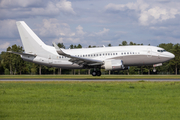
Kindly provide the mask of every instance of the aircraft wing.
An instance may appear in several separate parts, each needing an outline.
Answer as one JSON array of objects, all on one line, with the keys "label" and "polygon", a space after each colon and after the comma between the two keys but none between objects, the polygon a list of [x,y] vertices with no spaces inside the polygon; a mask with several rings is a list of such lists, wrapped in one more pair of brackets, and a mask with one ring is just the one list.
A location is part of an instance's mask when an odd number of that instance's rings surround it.
[{"label": "aircraft wing", "polygon": [[16,55],[21,55],[34,56],[35,57],[37,55],[25,53],[21,53],[12,51],[6,51],[9,53],[18,54]]},{"label": "aircraft wing", "polygon": [[54,42],[53,44],[58,54],[72,59],[68,60],[73,63],[74,65],[74,63],[80,65],[85,65],[92,66],[103,65],[104,64],[103,61],[99,60],[92,59],[79,57],[70,55],[70,54],[65,53],[62,49],[60,49]]}]

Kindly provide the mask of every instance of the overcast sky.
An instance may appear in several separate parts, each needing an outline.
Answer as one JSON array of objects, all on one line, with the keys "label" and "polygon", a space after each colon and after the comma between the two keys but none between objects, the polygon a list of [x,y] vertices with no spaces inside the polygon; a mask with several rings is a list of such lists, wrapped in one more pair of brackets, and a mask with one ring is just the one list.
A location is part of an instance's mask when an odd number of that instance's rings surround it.
[{"label": "overcast sky", "polygon": [[52,42],[60,43],[64,43],[67,49],[71,43],[72,44],[76,45],[80,43],[84,48],[90,45],[106,46],[110,43],[114,46],[116,46],[124,40],[128,42],[142,43],[146,45],[150,44],[156,46],[161,43],[179,43],[180,39],[180,0],[0,0],[0,51],[5,51],[7,47],[16,44],[22,46],[19,35],[16,25],[16,21],[25,21],[32,30],[48,45],[52,45]]}]

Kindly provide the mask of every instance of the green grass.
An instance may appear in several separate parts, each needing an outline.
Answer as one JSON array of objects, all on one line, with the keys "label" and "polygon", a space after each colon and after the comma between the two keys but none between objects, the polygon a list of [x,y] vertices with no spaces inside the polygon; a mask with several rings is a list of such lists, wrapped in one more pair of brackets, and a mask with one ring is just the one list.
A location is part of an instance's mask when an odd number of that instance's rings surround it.
[{"label": "green grass", "polygon": [[143,81],[135,82],[75,82],[0,82],[0,120],[51,120],[78,120],[82,119],[91,120],[154,120],[180,120],[180,82],[147,82]]},{"label": "green grass", "polygon": [[91,75],[0,75],[0,79],[15,79],[13,78],[20,79],[30,79],[28,78],[37,79],[180,79],[180,75],[109,75],[95,76],[95,77]]}]

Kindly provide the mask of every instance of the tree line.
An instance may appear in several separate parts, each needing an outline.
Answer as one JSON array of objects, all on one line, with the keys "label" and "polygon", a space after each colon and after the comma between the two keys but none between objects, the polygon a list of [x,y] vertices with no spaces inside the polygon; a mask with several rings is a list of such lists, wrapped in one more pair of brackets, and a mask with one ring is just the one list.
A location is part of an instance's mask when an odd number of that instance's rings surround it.
[{"label": "tree line", "polygon": [[[1,75],[5,74],[5,75],[30,74],[90,74],[90,70],[84,69],[78,70],[80,69],[73,70],[69,69],[65,69],[50,67],[40,65],[22,60],[22,58],[18,55],[13,54],[6,52],[8,51],[20,52],[24,52],[23,47],[21,46],[17,46],[16,44],[9,47],[7,48],[5,52],[1,52],[0,57],[0,73]],[[154,73],[153,70],[153,66],[130,66],[128,70],[127,70],[106,71],[102,69],[102,74],[149,74],[179,74],[180,60],[180,44],[164,43],[161,44],[160,44],[157,46],[165,49],[165,50],[170,52],[174,54],[175,56],[175,58],[167,62],[163,63],[163,65],[155,68],[158,70]],[[144,45],[142,44],[138,44],[131,42],[128,45],[127,41],[122,41],[122,43],[118,45],[120,46],[131,45]],[[75,45],[71,44],[68,48],[73,49],[78,48],[82,48],[82,46],[81,44]],[[58,43],[57,45],[61,48],[66,48],[64,44],[62,43]],[[95,46],[89,45],[88,48],[98,47],[99,46]],[[111,47],[113,45],[109,44],[107,46]]]}]

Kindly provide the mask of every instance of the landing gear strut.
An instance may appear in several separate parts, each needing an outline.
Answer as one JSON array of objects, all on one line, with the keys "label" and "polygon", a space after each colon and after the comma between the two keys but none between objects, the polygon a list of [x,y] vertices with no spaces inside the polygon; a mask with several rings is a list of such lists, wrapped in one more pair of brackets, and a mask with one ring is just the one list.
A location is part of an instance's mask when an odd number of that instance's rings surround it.
[{"label": "landing gear strut", "polygon": [[154,72],[156,72],[156,68],[154,66],[153,71]]},{"label": "landing gear strut", "polygon": [[96,68],[94,68],[94,70],[92,72],[92,76],[101,76],[101,72],[100,69]]}]

